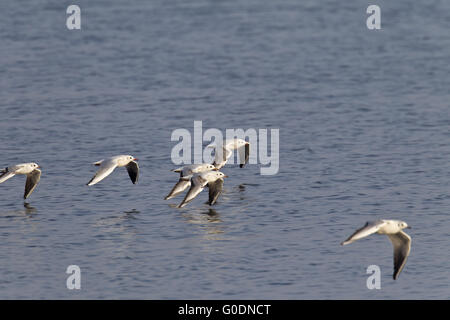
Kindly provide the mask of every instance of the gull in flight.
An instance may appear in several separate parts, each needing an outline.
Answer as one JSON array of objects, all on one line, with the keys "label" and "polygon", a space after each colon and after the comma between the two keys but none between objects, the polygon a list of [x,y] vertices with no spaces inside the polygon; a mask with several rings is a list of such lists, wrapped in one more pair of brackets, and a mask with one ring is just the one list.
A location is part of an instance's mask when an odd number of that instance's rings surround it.
[{"label": "gull in flight", "polygon": [[35,163],[24,163],[8,167],[4,169],[0,170],[0,184],[18,174],[27,175],[25,187],[24,198],[25,199],[29,197],[36,187],[40,179],[41,175],[41,170],[38,170],[42,167]]},{"label": "gull in flight", "polygon": [[113,172],[116,167],[126,167],[131,180],[133,184],[137,183],[139,175],[139,167],[137,161],[136,163],[137,159],[130,155],[119,155],[93,163],[96,166],[100,166],[99,170],[96,173],[93,177],[87,184],[89,186],[94,185],[101,181]]},{"label": "gull in flight", "polygon": [[223,183],[223,178],[228,177],[219,171],[206,171],[208,172],[196,173],[192,175],[191,182],[191,186],[188,192],[182,202],[178,206],[178,208],[184,207],[188,203],[194,199],[206,186],[208,186],[209,192],[209,197],[208,204],[211,205],[215,204],[216,201],[222,191]]},{"label": "gull in flight", "polygon": [[387,235],[392,243],[394,251],[394,268],[393,279],[396,280],[405,265],[411,249],[411,237],[402,230],[409,227],[406,222],[395,220],[379,220],[372,222],[368,222],[361,228],[355,231],[348,239],[341,243],[341,245],[345,245],[375,233]]},{"label": "gull in flight", "polygon": [[208,171],[217,170],[214,165],[210,164],[192,164],[194,165],[189,165],[172,170],[173,171],[178,173],[179,171],[180,175],[179,181],[175,185],[170,192],[165,198],[165,200],[171,199],[181,193],[186,189],[191,186],[191,179],[195,173],[207,172]]},{"label": "gull in flight", "polygon": [[242,139],[234,138],[236,139],[229,139],[225,140],[219,145],[215,144],[211,144],[206,147],[215,149],[215,159],[213,163],[217,169],[221,169],[227,162],[233,153],[233,150],[238,150],[239,154],[240,162],[241,169],[247,162],[248,164],[250,149],[250,143]]}]

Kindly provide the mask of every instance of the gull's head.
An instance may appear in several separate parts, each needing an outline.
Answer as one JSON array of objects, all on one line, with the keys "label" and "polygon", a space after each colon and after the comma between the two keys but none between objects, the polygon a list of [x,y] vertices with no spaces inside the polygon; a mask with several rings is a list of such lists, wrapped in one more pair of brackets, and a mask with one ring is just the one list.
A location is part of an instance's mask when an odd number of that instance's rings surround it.
[{"label": "gull's head", "polygon": [[215,171],[217,172],[214,172],[214,174],[217,178],[218,179],[223,178],[227,178],[228,176],[223,173],[219,171]]},{"label": "gull's head", "polygon": [[133,161],[137,161],[138,159],[130,155],[126,156],[126,158],[129,162]]},{"label": "gull's head", "polygon": [[128,165],[129,163],[133,161],[135,161],[139,160],[131,155],[123,155],[125,156],[121,156],[118,160],[118,165],[119,167]]},{"label": "gull's head", "polygon": [[205,165],[205,169],[206,171],[210,171],[212,170],[217,171],[218,169],[212,164],[207,164]]},{"label": "gull's head", "polygon": [[244,140],[239,138],[235,138],[234,143],[235,143],[235,147],[238,148],[245,145],[249,145],[249,142],[248,142]]},{"label": "gull's head", "polygon": [[410,229],[412,228],[407,224],[407,223],[403,221],[399,221],[398,223],[398,227],[401,229],[406,229],[404,228]]},{"label": "gull's head", "polygon": [[33,169],[40,169],[41,168],[38,164],[34,163],[32,163],[30,164]]}]

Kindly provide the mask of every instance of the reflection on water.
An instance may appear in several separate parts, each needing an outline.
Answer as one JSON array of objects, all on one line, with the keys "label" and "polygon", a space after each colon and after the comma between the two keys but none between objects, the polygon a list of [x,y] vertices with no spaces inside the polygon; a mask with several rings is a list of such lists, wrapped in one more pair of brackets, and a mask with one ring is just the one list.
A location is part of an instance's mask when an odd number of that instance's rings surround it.
[{"label": "reflection on water", "polygon": [[121,218],[126,219],[137,219],[135,215],[140,213],[140,211],[135,209],[132,209],[128,211],[124,211],[125,215]]},{"label": "reflection on water", "polygon": [[[417,1],[388,32],[367,37],[365,28],[354,28],[354,22],[361,18],[347,1],[338,11],[322,9],[337,6],[331,1],[320,2],[312,0],[261,1],[229,0],[214,6],[203,0],[188,8],[176,1],[129,1],[125,11],[117,0],[105,7],[100,0],[89,2],[91,14],[113,21],[131,21],[141,28],[93,28],[83,31],[85,42],[78,33],[66,38],[63,28],[39,28],[39,21],[54,21],[54,10],[33,10],[23,10],[19,1],[3,1],[0,13],[2,45],[2,71],[9,79],[2,82],[2,119],[0,137],[8,143],[2,145],[1,167],[17,162],[17,157],[32,156],[45,167],[51,168],[26,205],[21,198],[23,183],[0,185],[0,298],[74,298],[73,293],[64,289],[64,268],[77,262],[89,268],[89,290],[82,290],[77,297],[85,299],[185,298],[246,299],[346,299],[359,298],[416,299],[449,297],[450,290],[441,280],[450,278],[450,271],[442,261],[448,236],[450,199],[442,186],[448,186],[448,77],[450,66],[443,55],[450,50],[449,32],[442,20],[450,10],[450,0],[431,6]],[[206,128],[216,128],[226,134],[226,128],[280,129],[280,171],[272,177],[259,175],[262,164],[250,164],[241,170],[231,163],[222,170],[230,175],[215,206],[203,205],[209,196],[206,189],[184,209],[172,208],[181,202],[184,194],[165,203],[163,198],[178,178],[171,170],[171,149],[179,143],[171,140],[171,132],[182,126],[193,135],[185,141],[196,142],[193,120],[203,120],[203,130],[197,137],[206,138]],[[374,295],[365,285],[365,270],[372,262],[364,252],[378,245],[371,240],[344,251],[338,245],[352,228],[385,211],[422,228],[413,234],[414,249],[400,280],[394,284],[386,277],[382,292]],[[94,189],[86,187],[91,162],[119,151],[134,154],[141,159],[142,179],[132,187],[125,170],[118,170]],[[384,12],[394,20],[410,0],[389,1],[390,10]],[[322,23],[318,20],[333,21],[340,12],[348,23]],[[419,32],[408,32],[411,20],[421,24]],[[267,154],[253,153],[260,161],[271,156],[272,147]],[[381,268],[392,268],[390,257]],[[201,264],[209,272],[196,272]],[[64,50],[77,40],[74,50]],[[17,23],[18,12],[26,23]],[[430,59],[429,48],[437,52]]]},{"label": "reflection on water", "polygon": [[32,214],[37,212],[37,209],[29,204],[30,203],[24,202],[24,206],[25,210],[24,213],[28,215],[32,215]]},{"label": "reflection on water", "polygon": [[218,235],[224,235],[225,233],[224,227],[222,224],[222,220],[219,213],[215,209],[209,208],[208,210],[200,209],[194,209],[186,213],[181,214],[189,224],[198,225],[200,229],[204,235],[203,238],[209,240],[225,240],[225,238]]},{"label": "reflection on water", "polygon": [[1,215],[6,218],[12,218],[24,215],[24,216],[28,217],[32,217],[37,211],[37,209],[36,208],[31,206],[29,203],[25,202],[24,205],[23,203],[24,209],[20,209],[12,210],[1,212]]},{"label": "reflection on water", "polygon": [[237,190],[238,188],[239,198],[240,200],[244,200],[246,199],[245,194],[245,188],[246,190],[245,184],[240,184],[239,186],[238,184]]},{"label": "reflection on water", "polygon": [[[128,221],[129,220],[134,220],[139,219],[135,216],[141,212],[135,209],[130,209],[132,210],[127,210],[113,215],[105,216],[100,216],[95,225],[98,227],[105,227],[110,228],[112,227],[117,228],[121,228],[121,229],[125,227],[124,222]],[[132,226],[132,223],[131,225],[128,226]]]},{"label": "reflection on water", "polygon": [[95,235],[96,239],[111,245],[110,252],[112,258],[119,259],[133,259],[134,257],[133,251],[139,232],[137,228],[138,224],[133,221],[139,218],[135,216],[141,212],[135,209],[113,213],[107,216],[99,217],[94,225]]},{"label": "reflection on water", "polygon": [[232,187],[228,189],[224,188],[221,195],[220,196],[217,201],[217,204],[223,203],[227,203],[231,201],[235,201],[237,200],[244,201],[248,200],[247,191],[247,187],[249,186],[253,187],[254,186],[258,186],[257,184],[253,184],[243,183]]},{"label": "reflection on water", "polygon": [[136,236],[135,223],[127,223],[131,220],[139,219],[135,215],[141,213],[137,210],[133,209],[111,215],[99,217],[94,226],[98,231],[102,231],[99,234],[100,238],[105,235],[112,236],[119,235],[122,239],[131,239]]},{"label": "reflection on water", "polygon": [[211,208],[206,212],[203,213],[206,214],[211,217],[218,217],[219,215],[219,213],[214,209]]}]

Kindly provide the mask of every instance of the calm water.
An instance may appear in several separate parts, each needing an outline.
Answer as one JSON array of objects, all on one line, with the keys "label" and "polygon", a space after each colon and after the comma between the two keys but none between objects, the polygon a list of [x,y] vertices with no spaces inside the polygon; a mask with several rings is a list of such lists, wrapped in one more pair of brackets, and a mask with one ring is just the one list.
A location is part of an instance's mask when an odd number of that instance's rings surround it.
[{"label": "calm water", "polygon": [[[33,160],[43,167],[42,180],[24,208],[22,198],[24,177],[16,177],[0,185],[0,298],[113,299],[345,299],[450,298],[450,164],[450,80],[450,1],[376,1],[381,8],[382,31],[369,31],[366,27],[366,8],[371,2],[237,0],[219,1],[73,1],[82,8],[82,31],[67,31],[65,24],[67,3],[56,1],[2,1],[0,5],[0,167]],[[204,204],[207,192],[183,209],[172,208],[182,197],[169,201],[162,200],[177,180],[170,157],[172,130],[182,127],[193,131],[194,120],[203,120],[203,128],[280,128],[280,172],[274,176],[260,176],[258,164],[241,169],[231,164],[222,170],[229,175],[222,197],[214,208]],[[400,280],[392,281],[392,246],[386,237],[376,235],[343,248],[338,244],[364,223],[379,218],[403,219],[411,225],[412,251]],[[140,158],[141,180],[132,186],[125,169],[120,169],[91,189],[85,185],[96,170],[90,163],[123,152]],[[382,271],[381,290],[366,289],[366,267],[377,263]],[[81,291],[66,289],[66,267],[73,264],[81,266]]]}]

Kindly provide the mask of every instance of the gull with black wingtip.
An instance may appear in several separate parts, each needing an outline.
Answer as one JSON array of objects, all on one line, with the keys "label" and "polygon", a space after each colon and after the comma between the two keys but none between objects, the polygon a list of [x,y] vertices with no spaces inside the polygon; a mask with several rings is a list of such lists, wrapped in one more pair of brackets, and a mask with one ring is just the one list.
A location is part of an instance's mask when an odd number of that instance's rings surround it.
[{"label": "gull with black wingtip", "polygon": [[175,185],[170,192],[165,198],[165,200],[169,200],[169,199],[173,198],[191,186],[191,179],[195,173],[198,173],[210,171],[217,170],[214,165],[210,164],[195,164],[191,165],[188,165],[172,170],[174,172],[180,173],[180,177],[178,182]]},{"label": "gull with black wingtip", "polygon": [[238,150],[239,154],[240,162],[240,168],[244,168],[244,165],[248,163],[250,151],[250,143],[242,139],[236,138],[230,139],[225,140],[221,143],[217,144],[211,144],[206,147],[215,149],[215,156],[213,164],[217,169],[221,169],[227,162],[233,153],[233,150]]},{"label": "gull with black wingtip", "polygon": [[396,280],[403,269],[405,265],[411,249],[411,237],[402,230],[406,228],[410,228],[406,222],[398,220],[379,220],[372,222],[368,222],[361,228],[355,231],[348,239],[341,243],[341,245],[346,245],[375,233],[387,235],[392,243],[394,251],[394,268],[393,279]]},{"label": "gull with black wingtip", "polygon": [[16,175],[26,175],[27,177],[25,186],[24,199],[28,198],[34,190],[40,180],[41,174],[40,166],[35,163],[24,163],[8,167],[4,169],[0,170],[0,183],[2,183]]},{"label": "gull with black wingtip", "polygon": [[178,208],[181,208],[191,201],[208,185],[209,193],[208,205],[214,205],[222,191],[223,183],[223,178],[228,177],[220,171],[207,171],[209,172],[198,173],[194,174],[191,179],[191,186],[188,192],[182,202],[178,206]]},{"label": "gull with black wingtip", "polygon": [[91,180],[86,185],[90,186],[94,185],[101,181],[113,172],[116,167],[126,167],[130,178],[133,184],[137,183],[139,176],[139,166],[137,162],[138,159],[130,155],[119,155],[106,159],[95,162],[94,165],[100,167]]}]

